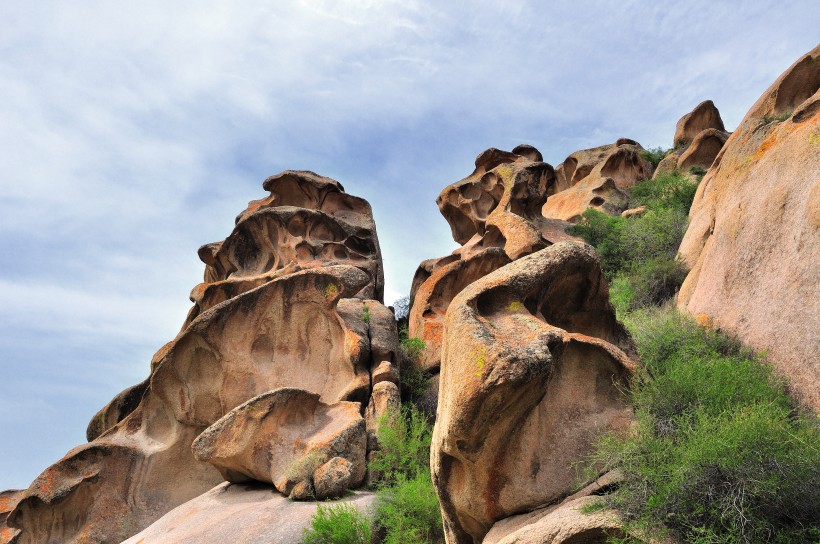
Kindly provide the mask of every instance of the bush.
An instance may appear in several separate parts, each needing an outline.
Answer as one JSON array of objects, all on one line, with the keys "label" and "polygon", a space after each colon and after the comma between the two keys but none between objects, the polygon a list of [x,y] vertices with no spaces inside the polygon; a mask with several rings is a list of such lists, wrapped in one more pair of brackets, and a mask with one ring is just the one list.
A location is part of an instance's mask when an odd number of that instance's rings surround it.
[{"label": "bush", "polygon": [[385,533],[384,544],[411,544],[444,543],[443,526],[439,504],[429,471],[425,470],[408,480],[401,474],[397,479],[394,486],[379,491],[376,512],[376,519],[379,526]]},{"label": "bush", "polygon": [[681,262],[676,259],[665,256],[660,256],[644,262],[639,261],[630,266],[625,273],[620,273],[614,278],[610,288],[611,299],[618,315],[622,316],[627,312],[641,308],[652,306],[659,306],[674,296],[680,288],[687,275],[687,271]]},{"label": "bush", "polygon": [[654,166],[652,167],[657,167],[660,162],[670,151],[659,147],[641,151],[640,154]]},{"label": "bush", "polygon": [[638,432],[631,436],[608,436],[602,439],[592,460],[596,468],[619,465],[627,478],[614,496],[614,502],[637,529],[670,533],[685,542],[816,542],[819,536],[820,502],[815,499],[820,482],[820,438],[816,424],[796,416],[779,382],[763,362],[742,351],[737,343],[720,334],[703,329],[671,308],[638,311],[627,316],[626,322],[636,339],[644,368],[633,382],[631,397],[638,420]]},{"label": "bush", "polygon": [[670,173],[662,174],[654,179],[642,180],[631,188],[631,205],[644,205],[651,209],[673,208],[687,215],[697,189],[697,184],[692,183],[687,177],[676,171]]},{"label": "bush", "polygon": [[372,527],[370,518],[361,512],[356,506],[345,503],[326,505],[318,504],[316,512],[312,518],[310,527],[305,529],[303,540],[303,544],[370,544],[372,539]]},{"label": "bush", "polygon": [[420,474],[429,473],[429,462],[432,428],[425,415],[413,405],[404,405],[399,409],[389,409],[380,417],[377,435],[380,449],[370,464],[370,470],[379,475],[376,484],[382,487],[396,484],[399,480],[408,481],[414,479]]}]

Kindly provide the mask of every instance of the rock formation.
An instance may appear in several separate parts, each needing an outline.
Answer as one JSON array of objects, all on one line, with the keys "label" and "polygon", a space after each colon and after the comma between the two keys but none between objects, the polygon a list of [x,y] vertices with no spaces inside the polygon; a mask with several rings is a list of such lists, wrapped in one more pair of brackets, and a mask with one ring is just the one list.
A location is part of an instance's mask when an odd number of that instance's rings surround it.
[{"label": "rock formation", "polygon": [[594,249],[581,243],[562,242],[508,264],[469,285],[451,301],[444,323],[438,414],[433,437],[431,467],[442,507],[448,543],[478,543],[496,521],[555,502],[568,494],[578,482],[572,465],[589,453],[593,439],[604,431],[628,432],[633,419],[622,392],[634,369],[631,343],[609,304],[608,292]]},{"label": "rock formation", "polygon": [[15,543],[116,543],[133,535],[176,506],[201,495],[227,478],[273,482],[289,493],[308,497],[316,470],[292,481],[285,478],[288,466],[310,456],[317,464],[332,464],[320,473],[323,488],[337,494],[341,458],[351,465],[342,487],[358,485],[363,480],[366,449],[366,423],[362,416],[370,401],[372,376],[392,383],[398,379],[396,334],[392,313],[381,304],[383,285],[381,255],[369,204],[360,198],[346,194],[339,182],[310,173],[289,171],[267,179],[263,185],[271,196],[251,203],[238,217],[236,226],[225,241],[203,246],[198,253],[206,265],[205,280],[190,294],[194,305],[180,333],[153,357],[149,380],[118,395],[89,425],[89,443],[76,448],[34,480],[8,515],[7,525],[21,531]]},{"label": "rock formation", "polygon": [[615,215],[627,209],[629,200],[628,189],[641,180],[651,177],[653,169],[651,163],[641,155],[643,149],[636,141],[625,138],[621,138],[613,144],[573,152],[556,170],[555,194],[551,194],[542,208],[542,213],[546,217],[572,222],[577,222],[584,211],[590,207]]},{"label": "rock formation", "polygon": [[548,246],[558,241],[573,239],[564,232],[569,223],[543,217],[540,211],[549,194],[554,193],[556,180],[553,168],[542,161],[541,155],[533,146],[522,145],[509,152],[491,148],[476,157],[474,172],[467,177],[445,188],[437,199],[438,206],[450,225],[454,239],[463,245],[449,256],[423,262],[415,274],[411,294],[412,306],[409,319],[409,335],[425,341],[425,349],[420,364],[425,370],[435,373],[439,369],[443,319],[450,302],[467,285],[518,258]]},{"label": "rock formation", "polygon": [[796,397],[820,412],[820,298],[816,295],[820,280],[820,154],[820,49],[819,45],[785,71],[758,100],[726,143],[699,187],[690,212],[690,224],[680,248],[680,255],[691,269],[679,295],[678,305],[758,350],[764,350],[776,369],[787,378]]},{"label": "rock formation", "polygon": [[[317,509],[317,502],[298,502],[289,500],[266,486],[250,484],[235,484],[223,483],[194,499],[173,509],[147,528],[123,542],[123,544],[193,544],[216,543],[267,544],[298,544],[302,542],[304,528],[310,525],[311,518]],[[375,495],[371,493],[358,492],[341,500],[365,512],[374,505]]]},{"label": "rock formation", "polygon": [[673,149],[662,159],[655,171],[653,178],[663,174],[678,170],[686,174],[695,166],[703,170],[708,170],[731,134],[725,130],[718,110],[710,99],[701,103],[679,120],[676,126]]}]

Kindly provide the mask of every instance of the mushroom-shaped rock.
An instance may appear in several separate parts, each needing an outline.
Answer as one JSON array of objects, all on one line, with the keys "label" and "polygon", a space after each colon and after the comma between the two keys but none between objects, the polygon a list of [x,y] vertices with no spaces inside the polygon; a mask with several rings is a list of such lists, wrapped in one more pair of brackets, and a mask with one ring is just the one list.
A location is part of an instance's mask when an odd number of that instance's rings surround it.
[{"label": "mushroom-shaped rock", "polygon": [[431,451],[432,476],[440,499],[449,544],[480,542],[495,521],[534,508],[567,496],[577,483],[572,466],[590,452],[592,440],[602,432],[630,430],[634,418],[622,392],[634,370],[633,345],[608,302],[608,291],[594,249],[584,244],[562,242],[509,264],[471,284],[455,297],[447,312],[444,326],[438,414]]},{"label": "mushroom-shaped rock", "polygon": [[592,207],[613,215],[625,211],[629,201],[628,189],[641,180],[651,177],[653,171],[651,163],[642,155],[643,148],[632,140],[621,138],[617,143],[575,152],[568,157],[556,172],[558,192],[549,196],[541,211],[544,217],[563,221],[576,222],[587,208]]},{"label": "mushroom-shaped rock", "polygon": [[819,45],[785,71],[752,107],[725,145],[699,186],[690,211],[690,223],[680,248],[680,255],[691,270],[681,289],[677,304],[694,315],[708,317],[715,326],[737,337],[756,350],[764,351],[777,370],[789,380],[791,392],[804,403],[820,412],[820,298],[816,294],[820,281],[820,49]]},{"label": "mushroom-shaped rock", "polygon": [[195,459],[214,465],[228,481],[239,482],[254,480],[274,484],[280,492],[289,495],[296,484],[311,477],[314,469],[334,457],[345,457],[352,467],[345,485],[356,486],[363,480],[365,473],[366,444],[365,423],[361,416],[359,403],[340,402],[329,405],[319,401],[319,395],[304,390],[284,388],[262,394],[236,407],[200,434],[192,445]]},{"label": "mushroom-shaped rock", "polygon": [[693,110],[682,117],[677,123],[674,136],[674,146],[679,147],[690,143],[698,134],[707,129],[715,129],[724,133],[725,128],[719,112],[714,103],[710,100],[706,100],[697,105]]}]

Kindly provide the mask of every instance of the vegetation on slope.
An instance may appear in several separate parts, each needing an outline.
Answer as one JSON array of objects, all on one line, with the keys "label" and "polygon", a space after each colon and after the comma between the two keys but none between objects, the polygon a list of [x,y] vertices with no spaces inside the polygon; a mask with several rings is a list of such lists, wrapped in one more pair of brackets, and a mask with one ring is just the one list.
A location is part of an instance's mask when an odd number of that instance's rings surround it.
[{"label": "vegetation on slope", "polygon": [[743,351],[738,343],[679,314],[669,302],[686,275],[675,254],[686,227],[686,217],[696,186],[683,176],[675,172],[633,188],[632,199],[648,208],[646,214],[631,218],[611,217],[589,209],[574,231],[598,248],[605,273],[611,280],[611,296],[614,306],[636,341],[644,367],[634,381],[629,393],[639,424],[633,436],[605,436],[591,460],[596,469],[620,467],[626,479],[610,500],[624,515],[627,525],[638,533],[670,536],[680,541],[697,543],[820,542],[820,503],[817,492],[820,487],[820,444],[817,421],[798,414],[792,407],[781,382],[774,377],[762,358]]}]

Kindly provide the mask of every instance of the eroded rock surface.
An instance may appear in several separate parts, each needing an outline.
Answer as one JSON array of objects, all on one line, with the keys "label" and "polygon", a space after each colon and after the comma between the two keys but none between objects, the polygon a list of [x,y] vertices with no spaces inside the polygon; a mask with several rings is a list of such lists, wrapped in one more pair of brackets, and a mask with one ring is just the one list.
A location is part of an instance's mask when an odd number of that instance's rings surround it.
[{"label": "eroded rock surface", "polygon": [[697,106],[678,121],[674,141],[674,146],[661,161],[655,170],[653,178],[678,170],[687,175],[694,166],[705,171],[709,169],[731,134],[725,130],[718,110],[711,100],[707,100]]},{"label": "eroded rock surface", "polygon": [[820,95],[820,49],[819,45],[785,71],[758,100],[729,139],[700,185],[690,212],[690,224],[680,248],[680,255],[691,269],[679,295],[678,306],[706,320],[758,350],[764,350],[777,370],[788,379],[794,395],[804,403],[820,412],[820,298],[816,295],[820,280]]},{"label": "eroded rock surface", "polygon": [[633,140],[621,138],[616,143],[574,152],[556,169],[556,188],[558,192],[549,196],[542,208],[542,212],[545,217],[572,222],[577,222],[584,211],[591,207],[615,216],[628,208],[629,199],[628,189],[641,180],[652,176],[653,168],[651,163],[641,155],[643,148]]},{"label": "eroded rock surface", "polygon": [[[76,448],[46,470],[20,496],[6,523],[19,530],[18,544],[118,543],[144,528],[171,509],[213,488],[224,478],[213,465],[195,459],[190,446],[200,434],[238,406],[259,395],[282,388],[302,389],[318,405],[366,406],[370,400],[371,370],[395,364],[396,338],[384,330],[389,310],[380,303],[383,287],[381,259],[370,207],[364,200],[344,193],[340,183],[309,172],[286,172],[265,181],[269,197],[250,203],[225,241],[200,247],[199,255],[206,264],[205,282],[194,289],[191,296],[194,305],[178,336],[159,350],[151,362],[151,374],[146,383],[119,395],[93,419],[88,431],[92,441]],[[357,412],[359,435],[356,458],[365,456],[364,421]],[[358,463],[349,484],[354,485],[363,479],[363,462]],[[288,417],[307,416],[307,411],[294,410]],[[246,476],[259,477],[257,470],[244,472]],[[303,485],[300,492],[307,495],[312,491]],[[371,343],[370,324],[377,340]],[[381,372],[393,380],[396,373]]]},{"label": "eroded rock surface", "polygon": [[[251,484],[235,484],[224,483],[170,511],[148,528],[126,540],[122,544],[191,544],[214,543],[249,544],[300,544],[319,503],[291,501],[269,487]],[[376,494],[357,492],[337,502],[355,506],[363,513],[373,509]]]},{"label": "eroded rock surface", "polygon": [[608,302],[608,290],[593,248],[584,244],[562,242],[509,264],[464,288],[452,301],[445,317],[438,412],[431,454],[431,465],[450,544],[480,542],[495,521],[554,502],[568,494],[578,484],[573,466],[589,452],[594,438],[605,431],[629,432],[633,417],[622,392],[634,369],[632,344]]},{"label": "eroded rock surface", "polygon": [[318,394],[298,389],[283,388],[257,396],[232,410],[209,427],[192,444],[195,459],[214,465],[227,481],[238,483],[254,480],[274,484],[280,492],[288,496],[300,482],[311,479],[315,470],[331,458],[344,457],[352,467],[350,477],[343,484],[342,490],[359,485],[365,474],[366,441],[365,422],[360,413],[361,405],[355,402],[338,402],[330,405],[320,402]]},{"label": "eroded rock surface", "polygon": [[425,371],[435,374],[439,369],[443,320],[451,300],[469,284],[514,260],[560,241],[574,239],[564,231],[570,223],[542,217],[541,209],[548,196],[556,191],[556,178],[553,168],[542,161],[541,153],[531,146],[519,145],[512,152],[490,149],[476,157],[475,169],[471,175],[445,188],[437,199],[440,210],[450,225],[454,239],[463,246],[446,257],[424,261],[416,272],[411,293],[412,306],[409,318],[409,335],[423,340],[426,346],[418,363]]}]

